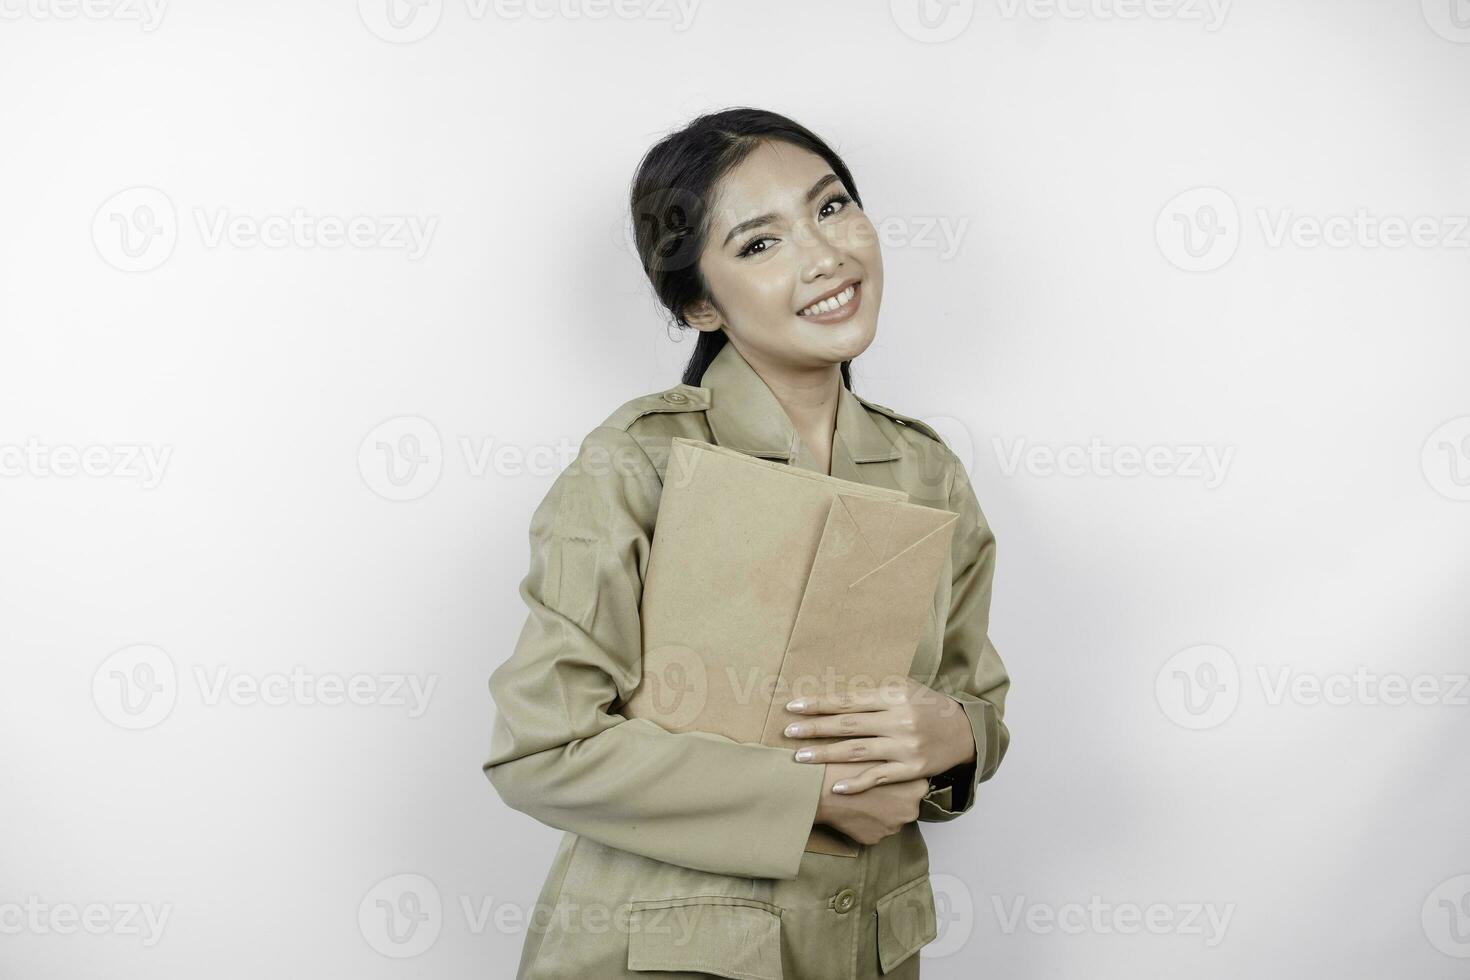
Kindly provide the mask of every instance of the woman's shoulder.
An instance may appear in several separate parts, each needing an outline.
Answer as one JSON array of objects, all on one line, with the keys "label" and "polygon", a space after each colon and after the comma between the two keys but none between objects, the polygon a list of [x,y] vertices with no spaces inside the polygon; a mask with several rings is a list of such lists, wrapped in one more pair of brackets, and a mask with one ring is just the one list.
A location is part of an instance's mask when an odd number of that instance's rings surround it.
[{"label": "woman's shoulder", "polygon": [[914,430],[922,434],[928,440],[936,444],[947,453],[949,448],[937,431],[919,418],[903,414],[887,406],[882,405],[858,395],[854,391],[854,396],[867,408],[885,417],[902,429]]},{"label": "woman's shoulder", "polygon": [[640,420],[652,415],[673,415],[706,411],[710,404],[708,389],[680,383],[672,387],[638,396],[625,402],[611,413],[600,425],[624,431],[632,430]]},{"label": "woman's shoulder", "polygon": [[943,437],[934,426],[917,417],[902,413],[888,406],[857,396],[859,402],[875,416],[886,435],[903,449],[907,476],[901,479],[913,498],[961,512],[978,512],[978,507],[965,460]]},{"label": "woman's shoulder", "polygon": [[662,481],[673,437],[677,436],[708,441],[711,435],[703,414],[710,406],[710,392],[706,389],[681,383],[671,387],[632,398],[615,409],[582,439],[582,454],[587,455],[630,453],[646,467],[650,466]]}]

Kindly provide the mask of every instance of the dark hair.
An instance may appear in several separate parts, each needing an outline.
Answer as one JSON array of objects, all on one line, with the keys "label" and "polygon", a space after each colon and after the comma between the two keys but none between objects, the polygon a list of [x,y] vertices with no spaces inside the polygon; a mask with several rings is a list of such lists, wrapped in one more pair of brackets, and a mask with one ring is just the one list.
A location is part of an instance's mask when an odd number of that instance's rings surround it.
[{"label": "dark hair", "polygon": [[[642,158],[631,186],[630,203],[639,257],[658,298],[671,315],[671,324],[682,330],[693,329],[684,317],[685,308],[712,297],[697,264],[708,235],[715,184],[763,142],[781,140],[824,158],[861,208],[863,203],[847,165],[823,140],[796,122],[775,112],[747,107],[737,107],[697,117],[685,127],[661,139]],[[683,372],[683,383],[698,386],[708,365],[728,341],[725,331],[701,331],[694,351]],[[850,361],[841,362],[842,383],[851,390]]]}]

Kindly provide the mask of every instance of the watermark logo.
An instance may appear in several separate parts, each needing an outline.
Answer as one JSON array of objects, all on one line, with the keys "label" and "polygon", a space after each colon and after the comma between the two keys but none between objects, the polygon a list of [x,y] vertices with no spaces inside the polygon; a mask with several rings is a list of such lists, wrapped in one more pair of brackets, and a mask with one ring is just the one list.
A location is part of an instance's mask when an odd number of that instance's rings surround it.
[{"label": "watermark logo", "polygon": [[1187,648],[1172,655],[1160,668],[1155,679],[1155,698],[1166,717],[1182,727],[1197,730],[1212,728],[1221,724],[1233,714],[1240,700],[1241,686],[1239,669],[1233,655],[1219,646],[1205,644]]},{"label": "watermark logo", "polygon": [[81,904],[68,902],[44,903],[38,896],[30,895],[25,902],[0,902],[0,935],[73,935],[82,932],[92,935],[109,935],[140,937],[143,947],[152,948],[158,944],[174,908],[172,903],[159,904],[127,902],[110,903],[92,902]]},{"label": "watermark logo", "polygon": [[145,643],[122,648],[108,656],[93,674],[92,695],[95,706],[104,718],[119,727],[130,730],[148,729],[166,720],[174,708],[178,695],[178,676],[171,658],[160,648]]},{"label": "watermark logo", "polygon": [[404,708],[407,718],[418,719],[426,712],[439,680],[437,674],[361,673],[348,675],[308,672],[303,665],[295,665],[289,672],[270,672],[258,675],[234,671],[224,666],[216,666],[212,671],[195,664],[193,674],[203,705],[214,708],[224,703],[245,707],[261,705],[275,707],[291,705],[336,707],[343,706]]},{"label": "watermark logo", "polygon": [[1003,437],[994,437],[992,443],[1001,472],[1010,478],[1023,470],[1032,477],[1062,476],[1066,477],[1181,478],[1201,481],[1206,489],[1214,490],[1224,483],[1237,447],[1193,444],[1178,444],[1143,446],[1127,444],[1112,446],[1094,436],[1086,445],[1073,444],[1058,446],[1031,444],[1021,437],[1009,445]]},{"label": "watermark logo", "polygon": [[3,0],[0,4],[0,21],[18,21],[24,19],[38,21],[73,21],[80,18],[92,21],[114,21],[122,23],[136,22],[145,33],[151,33],[161,25],[168,0]]},{"label": "watermark logo", "polygon": [[23,444],[0,444],[0,477],[69,478],[80,476],[103,479],[112,478],[137,480],[143,490],[157,489],[162,480],[173,450],[172,445],[128,444],[95,444],[82,446],[71,444],[47,444],[32,436]]},{"label": "watermark logo", "polygon": [[175,208],[167,194],[157,188],[146,186],[136,186],[119,192],[103,202],[94,215],[92,226],[92,238],[99,255],[111,266],[125,272],[146,272],[161,266],[172,254],[178,239],[178,223]]},{"label": "watermark logo", "polygon": [[1167,20],[1201,24],[1206,32],[1217,32],[1224,24],[1231,6],[1231,0],[997,0],[1001,15],[1007,21],[1022,16],[1037,20],[1104,21]]},{"label": "watermark logo", "polygon": [[1441,37],[1455,43],[1470,43],[1470,0],[1421,0],[1424,18],[1431,29]]},{"label": "watermark logo", "polygon": [[1009,905],[998,895],[991,898],[1002,932],[1010,935],[1022,930],[1039,936],[1060,933],[1068,935],[1134,935],[1145,932],[1153,935],[1199,937],[1206,948],[1214,948],[1224,941],[1236,907],[1235,903],[1151,903],[1146,905],[1130,902],[1111,903],[1094,894],[1087,902],[1046,903],[1029,902],[1025,896],[1017,896]]},{"label": "watermark logo", "polygon": [[640,683],[640,692],[648,701],[650,711],[655,712],[664,728],[674,729],[692,728],[708,704],[709,684],[704,659],[692,649],[677,645],[667,645],[650,650],[645,662],[648,666]]},{"label": "watermark logo", "polygon": [[[892,251],[909,250],[933,253],[940,262],[952,261],[961,251],[972,222],[970,216],[941,214],[872,216],[864,212],[861,219],[833,226],[830,222],[821,227],[803,222],[772,235],[806,248],[820,241],[851,249],[879,247]],[[693,265],[700,257],[694,249],[693,226],[705,209],[696,196],[679,188],[652,192],[642,197],[626,218],[619,218],[610,229],[610,237],[618,249],[638,258],[638,233],[653,243],[648,264],[655,269],[680,269]],[[743,216],[728,211],[723,215],[730,225],[738,224]],[[713,213],[708,217],[712,225],[719,219]],[[762,233],[750,232],[753,241]]]},{"label": "watermark logo", "polygon": [[358,468],[365,485],[375,494],[391,502],[421,499],[436,487],[447,465],[461,465],[469,478],[552,478],[573,466],[584,475],[640,479],[653,475],[653,463],[638,445],[610,448],[600,443],[561,438],[554,443],[518,444],[486,436],[456,435],[447,443],[431,420],[417,416],[402,416],[382,422],[365,436],[358,448]]},{"label": "watermark logo", "polygon": [[976,917],[973,894],[967,884],[957,876],[946,873],[934,873],[929,877],[933,892],[937,927],[936,938],[921,949],[920,956],[925,959],[940,959],[953,955],[967,946],[973,931]]},{"label": "watermark logo", "polygon": [[[1394,250],[1404,248],[1458,250],[1470,249],[1470,215],[1413,215],[1377,213],[1363,206],[1330,215],[1303,213],[1291,207],[1256,207],[1252,209],[1261,242],[1266,248]],[[1172,265],[1189,272],[1209,272],[1223,267],[1240,247],[1245,227],[1239,208],[1229,194],[1216,187],[1198,187],[1174,196],[1156,218],[1155,234],[1161,252]]]},{"label": "watermark logo", "polygon": [[968,28],[973,19],[975,11],[975,0],[890,0],[890,13],[894,22],[906,36],[923,43],[942,43],[956,38]]},{"label": "watermark logo", "polygon": [[383,956],[398,959],[417,957],[430,949],[438,939],[443,926],[443,912],[440,892],[432,881],[420,874],[406,873],[388,877],[374,885],[364,896],[359,904],[358,921],[360,932],[370,947]]},{"label": "watermark logo", "polygon": [[[1288,664],[1257,664],[1254,674],[1253,696],[1267,707],[1290,705],[1312,709],[1320,707],[1383,707],[1470,708],[1470,673],[1383,673],[1360,664],[1349,670],[1318,672],[1302,670]],[[1214,645],[1199,645],[1182,650],[1168,659],[1155,677],[1156,700],[1166,717],[1182,727],[1199,730],[1217,727],[1227,721],[1238,706],[1246,687],[1235,658],[1226,650]]]},{"label": "watermark logo", "polygon": [[[613,18],[625,21],[640,20],[669,22],[676,33],[682,33],[692,26],[700,0],[465,0],[463,14],[469,20],[478,23],[492,18],[498,22],[531,21],[601,21]],[[426,37],[438,27],[444,11],[444,0],[358,0],[359,17],[370,33],[384,41],[396,44],[414,43]]]},{"label": "watermark logo", "polygon": [[425,418],[414,416],[402,416],[384,421],[367,434],[359,446],[358,459],[359,470],[366,485],[378,496],[391,501],[408,501],[423,497],[437,485],[443,469],[443,448],[438,429]]},{"label": "watermark logo", "polygon": [[390,43],[411,43],[422,39],[432,33],[440,21],[443,11],[443,0],[358,0],[359,15],[367,29],[375,36]]},{"label": "watermark logo", "polygon": [[[221,207],[212,209],[195,206],[186,211],[201,246],[206,249],[335,250],[343,248],[402,252],[410,262],[425,257],[438,225],[438,216],[407,214],[356,214],[348,216],[312,213],[299,206],[282,213],[248,214]],[[178,212],[167,194],[155,187],[138,186],[115,193],[99,207],[92,221],[92,240],[101,259],[123,272],[148,272],[161,266],[172,256],[181,234]]]},{"label": "watermark logo", "polygon": [[1254,209],[1267,248],[1278,249],[1290,245],[1304,250],[1324,246],[1330,248],[1395,249],[1411,246],[1422,249],[1441,248],[1456,250],[1470,248],[1470,217],[1462,215],[1380,215],[1360,206],[1352,212],[1323,216],[1299,213],[1291,208],[1268,209],[1263,207]]},{"label": "watermark logo", "polygon": [[1241,225],[1238,208],[1229,194],[1216,187],[1197,187],[1178,194],[1165,205],[1156,218],[1155,233],[1158,246],[1165,258],[1176,267],[1189,272],[1206,272],[1222,268],[1234,255],[1241,239]]},{"label": "watermark logo", "polygon": [[1435,948],[1446,955],[1457,958],[1470,958],[1470,874],[1462,874],[1444,881],[1427,896],[1421,910],[1421,922],[1426,937]]},{"label": "watermark logo", "polygon": [[1432,432],[1424,444],[1421,455],[1421,468],[1428,483],[1437,492],[1449,499],[1457,501],[1470,501],[1470,416],[1463,416],[1444,423]]},{"label": "watermark logo", "polygon": [[1257,676],[1266,704],[1274,707],[1287,703],[1308,707],[1323,705],[1338,707],[1354,705],[1399,707],[1404,705],[1463,707],[1470,706],[1470,674],[1420,674],[1380,673],[1360,664],[1350,671],[1318,673],[1297,670],[1289,665],[1273,667],[1258,665]]},{"label": "watermark logo", "polygon": [[[200,705],[212,708],[227,704],[239,707],[342,706],[402,708],[408,718],[417,720],[426,713],[440,678],[437,674],[369,673],[342,674],[311,672],[299,664],[286,671],[253,674],[218,665],[210,669],[196,663],[190,673]],[[169,655],[157,646],[141,643],[110,654],[93,674],[92,701],[105,719],[128,730],[143,730],[162,724],[171,714],[179,698],[183,680]]]}]

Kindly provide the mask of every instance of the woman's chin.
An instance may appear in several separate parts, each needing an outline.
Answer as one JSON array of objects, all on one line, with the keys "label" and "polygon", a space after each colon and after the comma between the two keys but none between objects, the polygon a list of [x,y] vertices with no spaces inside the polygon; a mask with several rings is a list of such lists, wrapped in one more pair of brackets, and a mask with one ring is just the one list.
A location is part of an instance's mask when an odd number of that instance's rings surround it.
[{"label": "woman's chin", "polygon": [[838,361],[851,360],[859,355],[870,346],[876,334],[876,323],[871,316],[860,316],[839,324],[831,325],[810,325],[817,329],[805,331],[808,342],[816,343],[826,352],[828,357]]}]

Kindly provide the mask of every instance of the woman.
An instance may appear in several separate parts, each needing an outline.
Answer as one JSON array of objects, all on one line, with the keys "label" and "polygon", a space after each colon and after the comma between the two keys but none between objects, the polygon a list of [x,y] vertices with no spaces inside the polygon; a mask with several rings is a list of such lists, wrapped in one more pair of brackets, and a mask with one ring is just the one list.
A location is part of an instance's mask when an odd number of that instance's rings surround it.
[{"label": "woman", "polygon": [[[884,280],[877,240],[846,164],[817,136],[781,115],[742,107],[700,118],[649,150],[631,189],[638,250],[656,293],[680,326],[700,333],[682,384],[627,402],[590,433],[531,518],[531,569],[519,590],[531,610],[513,653],[489,680],[498,711],[486,775],[507,804],[565,832],[525,940],[518,978],[730,977],[745,980],[820,980],[919,976],[919,949],[937,935],[927,852],[916,821],[949,821],[971,809],[977,784],[993,775],[1009,744],[1003,713],[1009,678],[987,635],[995,543],[961,464],[931,428],[852,393],[848,365],[873,341]],[[671,733],[617,710],[641,682],[639,600],[672,437],[697,439],[831,476],[908,491],[911,501],[959,513],[952,548],[905,690],[895,699],[817,697],[788,706],[795,737],[846,736],[794,752],[700,733]],[[860,844],[857,858],[803,851],[814,823],[838,829]]]}]

